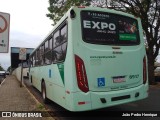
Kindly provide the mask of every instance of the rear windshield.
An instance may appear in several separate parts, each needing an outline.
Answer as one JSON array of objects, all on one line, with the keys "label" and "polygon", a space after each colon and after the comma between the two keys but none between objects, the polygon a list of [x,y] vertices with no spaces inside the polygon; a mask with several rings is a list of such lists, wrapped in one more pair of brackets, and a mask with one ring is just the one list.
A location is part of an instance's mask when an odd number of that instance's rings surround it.
[{"label": "rear windshield", "polygon": [[138,24],[137,20],[129,17],[124,16],[111,13],[94,11],[81,11],[81,18],[82,34],[82,38],[85,42],[89,43],[98,44],[104,44],[123,45],[136,45],[140,43],[139,35]]}]

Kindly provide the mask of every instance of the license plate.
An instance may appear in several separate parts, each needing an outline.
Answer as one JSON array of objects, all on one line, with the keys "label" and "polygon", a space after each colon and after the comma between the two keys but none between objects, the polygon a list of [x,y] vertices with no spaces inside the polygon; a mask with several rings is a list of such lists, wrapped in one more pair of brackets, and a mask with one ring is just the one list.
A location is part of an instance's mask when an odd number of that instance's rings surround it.
[{"label": "license plate", "polygon": [[113,77],[113,82],[116,83],[120,83],[125,82],[125,76],[116,76],[118,77]]}]

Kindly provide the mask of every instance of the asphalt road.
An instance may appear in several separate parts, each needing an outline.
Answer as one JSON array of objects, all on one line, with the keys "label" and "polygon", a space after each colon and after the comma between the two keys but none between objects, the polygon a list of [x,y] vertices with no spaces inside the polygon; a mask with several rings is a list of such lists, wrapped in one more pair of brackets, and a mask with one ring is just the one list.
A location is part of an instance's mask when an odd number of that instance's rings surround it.
[{"label": "asphalt road", "polygon": [[5,78],[1,76],[0,77],[0,85],[2,83]]},{"label": "asphalt road", "polygon": [[160,85],[152,86],[150,86],[149,93],[149,97],[146,99],[139,101],[131,103],[129,103],[112,107],[105,108],[103,109],[85,112],[77,112],[79,113],[70,112],[66,110],[60,106],[55,103],[51,101],[47,104],[44,105],[42,99],[41,94],[40,92],[29,83],[28,79],[24,79],[24,82],[27,87],[36,98],[43,104],[47,110],[53,111],[51,114],[55,119],[60,120],[84,120],[88,119],[101,120],[131,120],[160,120],[160,117],[121,117],[117,117],[117,115],[120,116],[124,113],[130,112],[129,113],[129,114],[133,112],[134,113],[142,114],[143,113],[158,113],[160,116]]}]

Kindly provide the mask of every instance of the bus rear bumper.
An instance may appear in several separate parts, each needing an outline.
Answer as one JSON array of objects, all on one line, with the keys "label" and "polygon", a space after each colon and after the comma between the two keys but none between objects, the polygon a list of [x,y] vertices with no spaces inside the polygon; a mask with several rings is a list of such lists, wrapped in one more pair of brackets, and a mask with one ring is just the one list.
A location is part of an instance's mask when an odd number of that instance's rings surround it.
[{"label": "bus rear bumper", "polygon": [[123,90],[107,92],[91,92],[92,109],[96,109],[101,108],[112,106],[126,103],[135,101],[143,99],[147,97],[148,97],[148,86],[146,85],[143,85],[133,88]]},{"label": "bus rear bumper", "polygon": [[74,99],[74,104],[76,104],[74,109],[71,111],[82,111],[98,109],[107,107],[112,106],[113,106],[126,103],[140,100],[145,98],[148,97],[148,84],[144,85],[140,85],[140,86],[128,89],[116,91],[102,92],[93,92],[91,91],[87,93],[79,92],[74,95],[75,98],[82,98],[80,99]]}]

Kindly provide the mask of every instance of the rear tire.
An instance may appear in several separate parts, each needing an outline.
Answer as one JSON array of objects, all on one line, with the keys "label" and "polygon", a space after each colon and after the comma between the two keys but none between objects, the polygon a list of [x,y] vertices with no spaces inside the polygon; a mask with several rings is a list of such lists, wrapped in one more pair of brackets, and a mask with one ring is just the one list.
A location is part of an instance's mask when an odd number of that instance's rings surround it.
[{"label": "rear tire", "polygon": [[46,105],[48,102],[48,100],[46,94],[46,87],[45,82],[42,82],[42,93],[41,91],[42,95],[43,101]]}]

